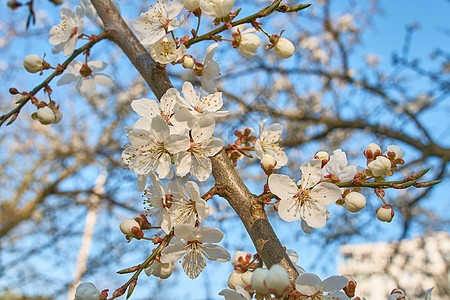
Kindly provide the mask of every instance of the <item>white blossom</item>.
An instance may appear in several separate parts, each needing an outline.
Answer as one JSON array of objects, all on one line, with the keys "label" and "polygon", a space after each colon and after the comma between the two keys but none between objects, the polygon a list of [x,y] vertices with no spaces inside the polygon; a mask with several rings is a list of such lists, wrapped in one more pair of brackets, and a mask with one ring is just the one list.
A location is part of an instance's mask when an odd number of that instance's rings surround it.
[{"label": "white blossom", "polygon": [[162,263],[157,260],[155,260],[150,266],[145,269],[145,274],[146,272],[147,276],[153,275],[162,279],[167,279],[172,273],[174,269],[174,263]]},{"label": "white blossom", "polygon": [[202,118],[194,124],[190,134],[191,138],[189,150],[180,152],[175,155],[175,171],[178,176],[183,177],[190,173],[197,179],[200,181],[205,181],[210,175],[212,171],[211,157],[218,153],[222,148],[224,144],[222,140],[218,138],[214,138],[212,135],[214,131],[215,127],[214,119],[210,118]]},{"label": "white blossom", "polygon": [[74,51],[79,35],[81,35],[84,29],[84,25],[83,20],[85,12],[83,4],[79,3],[77,7],[75,12],[67,8],[61,8],[61,20],[60,24],[53,26],[50,30],[50,34],[49,43],[56,46],[54,52],[64,51],[65,56],[71,55]]},{"label": "white blossom", "polygon": [[[199,118],[206,117],[220,117],[228,115],[230,111],[219,111],[223,104],[221,92],[216,92],[213,94],[208,94],[203,97],[200,97],[200,93],[196,93],[196,92],[193,86],[190,82],[185,82],[182,87],[182,90],[184,98],[177,98],[178,104],[183,108],[187,108],[189,112],[195,119],[191,119],[194,121]],[[190,126],[192,129],[192,122]]]},{"label": "white blossom", "polygon": [[167,178],[169,179],[173,177],[173,172],[171,168],[171,159],[170,154],[175,154],[181,151],[186,151],[189,147],[189,137],[184,135],[170,134],[170,128],[162,117],[158,115],[153,118],[151,123],[150,130],[146,130],[133,128],[128,128],[127,136],[131,144],[127,145],[122,154],[122,158],[131,170],[139,175],[145,175],[155,170],[158,174],[160,178]]},{"label": "white blossom", "polygon": [[95,94],[96,88],[96,84],[107,87],[111,87],[115,85],[111,78],[107,75],[97,72],[103,71],[107,66],[106,62],[100,61],[92,61],[87,63],[83,63],[79,61],[73,61],[67,68],[67,69],[57,83],[58,86],[73,83],[71,82],[76,82],[76,87],[81,96],[86,99],[91,97]]},{"label": "white blossom", "polygon": [[133,28],[140,32],[143,36],[140,41],[143,44],[147,46],[154,44],[163,37],[167,33],[179,27],[184,20],[184,16],[181,17],[179,22],[176,18],[182,10],[184,5],[184,0],[176,0],[169,2],[158,0],[154,6],[150,6],[148,11],[140,14],[140,16],[133,21]]},{"label": "white blossom", "polygon": [[295,281],[296,289],[298,292],[313,299],[334,300],[350,300],[341,290],[347,285],[348,280],[346,277],[342,276],[335,275],[328,278],[323,281],[316,275],[312,273],[304,273],[299,275]]},{"label": "white blossom", "polygon": [[163,263],[173,262],[182,258],[182,266],[185,273],[192,279],[197,278],[206,265],[205,257],[213,261],[225,262],[230,260],[230,255],[225,249],[220,246],[213,244],[221,241],[223,237],[223,233],[218,228],[206,227],[196,228],[188,224],[179,224],[174,227],[175,236],[179,237],[182,241],[168,246],[163,249],[161,253],[161,257],[160,261]]},{"label": "white blossom", "polygon": [[83,282],[78,285],[74,299],[75,300],[99,300],[100,293],[95,286],[95,285],[89,282]]},{"label": "white blossom", "polygon": [[148,174],[153,184],[147,188],[145,192],[146,200],[144,200],[144,205],[148,205],[145,209],[146,214],[150,216],[156,216],[156,220],[154,224],[161,227],[161,228],[165,233],[169,233],[172,228],[169,210],[172,204],[166,195],[166,191],[154,173],[150,173]]},{"label": "white blossom", "polygon": [[184,55],[186,51],[186,47],[182,43],[178,49],[174,39],[170,37],[163,37],[153,44],[149,46],[150,53],[152,58],[156,61],[161,64],[166,64],[179,61]]},{"label": "white blossom", "polygon": [[278,142],[281,141],[280,136],[283,128],[279,123],[275,123],[266,128],[267,118],[260,123],[259,130],[259,137],[255,144],[255,153],[258,158],[261,159],[263,158],[264,154],[268,154],[272,156],[277,162],[275,169],[278,169],[287,164],[288,159],[282,148],[279,146]]},{"label": "white blossom", "polygon": [[336,149],[338,150],[334,150],[328,162],[322,170],[323,175],[333,174],[342,182],[352,181],[357,171],[357,167],[354,165],[347,165],[348,163],[345,152],[340,149]]},{"label": "white blossom", "polygon": [[201,221],[205,220],[209,213],[209,205],[205,200],[201,198],[199,187],[195,182],[191,181],[186,182],[185,189],[178,181],[173,181],[168,183],[167,184],[167,192],[173,196],[173,202],[169,210],[172,227],[178,224],[189,224],[194,226],[197,220]]},{"label": "white blossom", "polygon": [[320,173],[321,161],[317,159],[313,159],[303,164],[300,168],[302,173],[301,185],[299,189],[294,181],[288,175],[276,174],[272,174],[269,178],[269,187],[271,191],[281,199],[278,206],[278,212],[281,218],[288,222],[296,221],[301,218],[306,222],[308,226],[316,228],[321,228],[325,226],[327,218],[327,211],[325,207],[339,199],[341,194],[340,190],[336,185],[326,182],[320,183],[322,177]]},{"label": "white blossom", "polygon": [[209,16],[216,18],[222,18],[226,16],[230,13],[233,8],[234,4],[234,0],[200,0],[200,7],[203,13]]}]

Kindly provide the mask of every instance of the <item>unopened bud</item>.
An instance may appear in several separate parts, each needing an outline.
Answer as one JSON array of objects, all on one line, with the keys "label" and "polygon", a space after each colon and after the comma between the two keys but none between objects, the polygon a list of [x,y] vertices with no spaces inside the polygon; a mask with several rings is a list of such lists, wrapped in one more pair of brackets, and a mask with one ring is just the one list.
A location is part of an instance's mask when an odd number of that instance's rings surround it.
[{"label": "unopened bud", "polygon": [[76,290],[76,294],[75,295],[74,300],[98,300],[100,295],[100,293],[95,286],[95,285],[89,282],[84,282],[80,284],[79,284]]},{"label": "unopened bud", "polygon": [[381,150],[380,146],[379,146],[375,143],[370,143],[367,147],[365,151],[364,150],[364,154],[368,159],[370,158],[374,158],[377,156],[381,155]]},{"label": "unopened bud", "polygon": [[137,232],[141,231],[142,232],[139,224],[135,219],[129,218],[131,219],[127,219],[121,222],[120,226],[119,226],[122,233],[131,238],[134,237],[138,237],[139,235],[139,233]]},{"label": "unopened bud", "polygon": [[41,58],[38,55],[34,54],[30,54],[32,55],[28,55],[24,58],[23,65],[26,70],[31,73],[36,73],[48,68],[48,63],[47,63]]},{"label": "unopened bud", "polygon": [[261,160],[261,162],[260,164],[266,174],[267,175],[269,176],[273,171],[277,163],[274,157],[268,154],[264,154]]},{"label": "unopened bud", "polygon": [[388,146],[387,147],[387,155],[390,159],[394,160],[395,159],[402,159],[403,157],[403,153],[400,147],[395,145],[390,145]]},{"label": "unopened bud", "polygon": [[278,39],[278,40],[274,46],[274,51],[277,56],[284,59],[288,58],[292,56],[295,50],[295,46],[287,39],[282,37]]},{"label": "unopened bud", "polygon": [[253,274],[251,280],[251,288],[255,290],[257,294],[261,294],[264,295],[268,294],[268,291],[264,284],[264,281],[269,271],[268,269],[258,268],[253,272]]},{"label": "unopened bud", "polygon": [[289,282],[289,278],[287,273],[285,269],[281,266],[277,264],[273,264],[270,268],[265,278],[264,283],[269,292],[279,298],[283,297],[290,287]]},{"label": "unopened bud", "polygon": [[327,152],[323,151],[318,151],[314,156],[315,159],[320,159],[322,163],[322,168],[330,159],[330,157]]},{"label": "unopened bud", "polygon": [[19,7],[21,6],[21,4],[15,0],[12,0],[7,2],[7,6],[11,9],[14,10]]},{"label": "unopened bud", "polygon": [[55,124],[59,123],[62,119],[62,113],[59,109],[54,113],[55,117],[55,120],[52,122]]},{"label": "unopened bud", "polygon": [[384,205],[377,209],[376,213],[379,220],[383,222],[391,222],[394,216],[394,211],[391,205],[387,204],[389,205]]},{"label": "unopened bud", "polygon": [[19,91],[15,88],[10,88],[9,91],[9,93],[13,95],[18,94],[19,94]]},{"label": "unopened bud", "polygon": [[194,58],[190,55],[184,55],[182,62],[183,67],[186,69],[192,69],[194,67],[195,63],[195,62]]},{"label": "unopened bud", "polygon": [[344,207],[350,212],[354,213],[359,211],[365,207],[366,203],[366,199],[361,193],[355,192],[351,192],[345,197],[344,201],[345,199]]},{"label": "unopened bud", "polygon": [[388,175],[390,173],[391,169],[391,161],[387,158],[383,156],[378,156],[377,158],[368,164],[368,169],[371,171],[372,175],[376,177]]},{"label": "unopened bud", "polygon": [[46,125],[53,123],[55,120],[55,115],[53,111],[47,106],[40,108],[37,113],[38,120],[39,120],[41,124]]},{"label": "unopened bud", "polygon": [[235,289],[235,287],[239,285],[241,286],[245,286],[245,284],[242,279],[242,272],[238,270],[234,270],[230,275],[228,279],[228,285],[231,289]]}]

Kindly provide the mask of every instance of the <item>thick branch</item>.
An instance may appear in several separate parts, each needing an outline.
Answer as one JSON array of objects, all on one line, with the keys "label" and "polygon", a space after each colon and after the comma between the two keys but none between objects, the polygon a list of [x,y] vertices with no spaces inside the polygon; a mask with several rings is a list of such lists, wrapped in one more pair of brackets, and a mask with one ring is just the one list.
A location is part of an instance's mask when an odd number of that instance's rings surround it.
[{"label": "thick branch", "polygon": [[110,0],[91,0],[98,14],[102,20],[105,28],[109,33],[109,39],[119,46],[134,66],[140,73],[158,99],[160,99],[169,88],[173,87],[169,80],[167,73],[159,64],[153,61],[150,55],[125,22],[116,8]]},{"label": "thick branch", "polygon": [[[258,253],[266,265],[269,267],[274,264],[278,263],[287,269],[289,274],[291,283],[293,283],[298,275],[271,226],[267,218],[263,205],[258,204],[256,197],[250,193],[238,174],[227,158],[225,151],[222,150],[219,154],[212,158],[213,170],[213,175],[219,188],[219,195],[227,199],[244,224],[255,246]],[[148,53],[124,21],[110,0],[91,0],[110,35],[110,40],[117,44],[128,57],[133,64],[139,71],[157,97],[160,99],[167,89],[172,87],[165,69],[160,68],[151,58]]]}]

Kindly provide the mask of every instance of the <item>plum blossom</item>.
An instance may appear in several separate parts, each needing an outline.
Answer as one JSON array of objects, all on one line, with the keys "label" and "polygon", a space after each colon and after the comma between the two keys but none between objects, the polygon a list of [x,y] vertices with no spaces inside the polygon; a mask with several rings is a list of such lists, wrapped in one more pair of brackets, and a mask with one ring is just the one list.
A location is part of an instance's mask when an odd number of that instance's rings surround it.
[{"label": "plum blossom", "polygon": [[211,16],[215,18],[222,18],[226,16],[230,13],[233,8],[234,4],[234,0],[200,0],[200,7],[203,13],[209,16]]},{"label": "plum blossom", "polygon": [[163,249],[161,253],[161,263],[170,263],[182,258],[182,264],[184,272],[192,279],[194,279],[199,276],[201,272],[206,265],[205,257],[213,261],[225,262],[230,260],[230,255],[225,249],[220,246],[213,244],[221,241],[223,237],[223,233],[218,228],[206,227],[196,228],[188,224],[179,224],[174,227],[175,236],[180,238],[182,241],[168,246]]},{"label": "plum blossom", "polygon": [[144,201],[144,205],[148,205],[145,209],[146,214],[150,216],[156,216],[156,221],[154,224],[161,227],[164,232],[169,233],[172,227],[170,218],[169,209],[172,204],[170,197],[166,193],[164,188],[161,184],[159,180],[154,173],[149,173],[148,177],[149,176],[153,184],[148,187],[144,194],[148,198]]},{"label": "plum blossom", "polygon": [[391,205],[387,204],[388,205],[384,205],[377,209],[376,213],[378,220],[389,223],[391,222],[394,216],[394,211]]},{"label": "plum blossom", "polygon": [[322,170],[323,176],[332,176],[334,180],[337,180],[341,182],[346,182],[352,180],[355,175],[357,171],[357,167],[354,165],[347,165],[348,163],[345,152],[340,149],[336,149],[338,150],[334,150],[328,162]]},{"label": "plum blossom", "polygon": [[215,127],[214,119],[210,118],[203,118],[194,123],[194,124],[190,134],[191,138],[189,150],[180,152],[175,155],[175,169],[177,176],[183,177],[190,172],[194,177],[200,181],[205,181],[210,175],[212,171],[212,166],[210,158],[219,152],[222,148],[224,144],[222,140],[218,138],[214,138],[212,135],[214,131]]},{"label": "plum blossom", "polygon": [[84,27],[83,19],[85,14],[84,5],[80,2],[77,7],[75,12],[70,9],[66,8],[61,8],[61,20],[60,24],[55,25],[50,29],[49,34],[50,34],[49,43],[55,46],[53,52],[57,52],[64,51],[64,56],[71,55],[74,51],[78,38],[78,36],[82,34]]},{"label": "plum blossom", "polygon": [[23,65],[26,70],[31,73],[36,73],[41,71],[45,69],[49,69],[50,65],[37,55],[35,54],[30,54],[32,55],[28,55],[24,58]]},{"label": "plum blossom", "polygon": [[278,205],[278,213],[283,220],[290,222],[300,219],[304,220],[308,226],[315,228],[321,228],[325,226],[327,218],[327,210],[325,207],[339,199],[341,195],[340,189],[336,185],[326,182],[320,183],[322,177],[320,173],[321,161],[316,158],[305,163],[300,167],[302,174],[301,184],[300,189],[289,176],[280,174],[274,174],[270,176],[268,182],[271,191],[281,199]]},{"label": "plum blossom", "polygon": [[151,121],[155,116],[161,116],[169,126],[170,132],[172,134],[179,134],[188,129],[187,120],[183,122],[178,121],[175,117],[175,112],[176,112],[182,115],[184,113],[180,111],[180,108],[177,104],[179,98],[181,98],[180,93],[174,88],[169,88],[159,101],[160,102],[146,98],[137,99],[132,101],[131,106],[134,111],[142,117],[134,124],[134,128],[149,130],[150,129]]},{"label": "plum blossom", "polygon": [[96,84],[107,87],[111,87],[114,86],[114,83],[109,76],[104,74],[98,73],[106,68],[107,64],[102,61],[92,61],[87,63],[83,63],[79,61],[73,61],[67,68],[67,69],[57,83],[58,86],[73,83],[71,82],[76,82],[76,87],[81,96],[86,99],[91,97],[95,94],[96,88]]},{"label": "plum blossom", "polygon": [[146,272],[147,276],[153,275],[162,279],[167,279],[172,273],[174,269],[174,263],[162,263],[157,260],[155,260],[150,266],[145,269],[145,274]]},{"label": "plum blossom", "polygon": [[184,16],[181,17],[179,21],[175,18],[180,14],[184,6],[184,0],[176,0],[169,2],[158,0],[154,6],[151,5],[148,11],[140,14],[140,16],[133,21],[133,28],[142,34],[141,43],[147,46],[154,44],[163,37],[167,33],[179,27],[184,20]]},{"label": "plum blossom", "polygon": [[266,125],[267,118],[260,123],[259,130],[259,137],[255,144],[255,151],[256,155],[259,159],[263,158],[264,154],[269,154],[275,159],[277,163],[274,169],[278,169],[283,166],[287,164],[288,159],[282,148],[280,147],[278,143],[281,140],[280,137],[283,128],[279,123],[275,123],[266,128],[265,123]]},{"label": "plum blossom", "polygon": [[347,284],[348,280],[346,277],[342,276],[335,275],[328,278],[323,281],[316,275],[312,273],[303,273],[298,276],[295,282],[296,290],[300,293],[312,299],[329,300],[349,300],[348,296],[343,292],[339,290],[343,289]]},{"label": "plum blossom", "polygon": [[190,82],[185,82],[182,87],[182,90],[184,98],[177,98],[177,102],[181,108],[187,108],[194,119],[192,121],[199,118],[206,117],[220,117],[228,115],[230,111],[219,111],[223,104],[221,92],[217,92],[213,94],[208,94],[200,98],[200,93],[197,94],[193,86]]},{"label": "plum blossom", "polygon": [[131,170],[139,175],[146,175],[155,170],[158,174],[160,178],[167,178],[169,179],[173,177],[173,172],[171,168],[171,158],[170,154],[175,154],[181,151],[186,151],[189,147],[189,137],[184,135],[170,134],[170,128],[162,117],[158,115],[153,118],[151,122],[150,130],[146,130],[135,128],[127,128],[127,136],[131,144],[127,144],[125,149],[122,154],[122,158]]},{"label": "plum blossom", "polygon": [[205,200],[201,198],[199,187],[195,182],[191,181],[186,182],[185,189],[178,181],[172,181],[167,184],[167,190],[169,194],[173,196],[173,202],[168,213],[170,214],[172,227],[178,224],[189,224],[194,226],[197,220],[202,221],[209,215],[209,205]]},{"label": "plum blossom", "polygon": [[186,47],[182,43],[178,49],[174,39],[170,37],[163,37],[153,44],[149,46],[150,53],[152,58],[159,63],[164,65],[170,63],[179,61],[184,55],[186,51]]},{"label": "plum blossom", "polygon": [[200,77],[202,88],[209,93],[213,93],[217,90],[215,86],[214,80],[220,75],[220,69],[219,65],[215,60],[213,56],[218,46],[218,43],[214,43],[207,48],[204,60],[202,64],[197,63],[195,67],[195,74]]},{"label": "plum blossom", "polygon": [[344,199],[344,206],[349,212],[353,212],[354,213],[359,211],[365,207],[366,203],[366,198],[361,193],[355,192],[350,192]]},{"label": "plum blossom", "polygon": [[285,38],[282,37],[278,39],[274,45],[274,52],[277,56],[281,58],[286,59],[292,56],[295,50],[295,46],[292,43],[292,42]]}]

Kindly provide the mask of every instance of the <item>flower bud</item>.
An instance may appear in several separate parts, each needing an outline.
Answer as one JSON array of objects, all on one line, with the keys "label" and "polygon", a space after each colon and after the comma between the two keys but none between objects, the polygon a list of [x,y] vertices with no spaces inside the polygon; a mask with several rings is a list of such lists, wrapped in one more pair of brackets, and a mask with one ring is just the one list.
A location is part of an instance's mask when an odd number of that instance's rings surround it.
[{"label": "flower bud", "polygon": [[228,279],[228,285],[231,289],[235,289],[236,286],[241,285],[241,286],[245,286],[245,284],[242,279],[242,272],[238,270],[234,270],[230,275]]},{"label": "flower bud", "polygon": [[269,293],[267,289],[264,284],[264,279],[265,281],[266,276],[269,272],[269,269],[257,268],[253,273],[251,280],[251,288],[255,290],[257,294],[261,294],[265,295]]},{"label": "flower bud", "polygon": [[264,154],[261,160],[261,162],[260,164],[263,169],[267,175],[273,174],[272,173],[277,163],[274,157],[269,154]]},{"label": "flower bud", "polygon": [[244,286],[251,285],[251,279],[253,274],[254,273],[250,271],[246,271],[246,272],[242,274],[241,278],[244,284]]},{"label": "flower bud", "polygon": [[59,123],[62,119],[62,113],[59,109],[54,113],[55,115],[55,120],[52,122],[55,124]]},{"label": "flower bud", "polygon": [[95,285],[89,282],[84,282],[80,284],[79,284],[76,290],[76,294],[75,295],[74,300],[99,300],[100,293],[95,286]]},{"label": "flower bud", "polygon": [[136,227],[140,230],[141,230],[139,223],[134,219],[132,217],[121,222],[120,227],[121,232],[127,236],[132,237],[136,236],[135,235],[133,228]]},{"label": "flower bud", "polygon": [[327,152],[323,151],[317,151],[314,157],[316,159],[320,159],[322,163],[322,167],[326,165],[330,159],[330,157]]},{"label": "flower bud", "polygon": [[344,201],[345,199],[344,207],[350,212],[354,213],[359,211],[365,207],[366,203],[366,199],[361,193],[355,192],[351,192],[345,197]]},{"label": "flower bud", "polygon": [[162,279],[167,279],[172,273],[174,269],[174,264],[173,262],[167,263],[162,263],[159,261],[155,260],[149,267],[145,269],[145,274],[146,272],[147,276],[153,275]]},{"label": "flower bud", "polygon": [[190,55],[184,55],[182,62],[183,67],[186,69],[192,69],[194,66],[195,62],[194,58]]},{"label": "flower bud", "polygon": [[378,156],[376,159],[368,164],[368,168],[371,172],[373,176],[377,177],[382,176],[388,175],[391,169],[391,161],[387,158],[383,156]]},{"label": "flower bud", "polygon": [[36,54],[30,54],[32,55],[28,55],[24,58],[23,65],[26,70],[31,73],[36,73],[41,71],[44,69],[46,62]]},{"label": "flower bud", "polygon": [[23,4],[21,4],[15,0],[12,0],[7,2],[7,6],[11,9],[14,10],[22,5]]},{"label": "flower bud", "polygon": [[46,106],[39,109],[38,108],[37,117],[41,124],[46,125],[53,123],[55,120],[55,115],[51,108],[50,108],[47,106]]},{"label": "flower bud", "polygon": [[387,300],[402,300],[406,299],[406,295],[404,291],[400,289],[394,289],[388,297]]},{"label": "flower bud", "polygon": [[277,297],[283,297],[284,295],[290,288],[288,275],[285,269],[279,265],[275,264],[271,266],[265,278],[264,283],[269,292],[273,294]]},{"label": "flower bud", "polygon": [[242,265],[242,262],[247,260],[247,253],[243,251],[237,251],[234,256],[232,260],[232,264],[233,266],[240,265],[238,266]]},{"label": "flower bud", "polygon": [[387,147],[387,154],[390,159],[391,157],[390,152],[394,153],[392,159],[402,159],[403,155],[403,153],[400,147],[395,145],[390,145],[388,146]]},{"label": "flower bud", "polygon": [[288,39],[280,37],[274,46],[274,51],[277,56],[284,59],[288,58],[292,56],[295,50],[295,46]]},{"label": "flower bud", "polygon": [[245,56],[246,57],[250,58],[255,56],[256,54],[254,53],[260,45],[261,41],[260,39],[256,34],[252,33],[257,31],[253,29],[246,29],[240,36],[240,41],[238,47],[239,52]]},{"label": "flower bud", "polygon": [[378,145],[374,143],[370,143],[367,147],[365,151],[364,152],[364,156],[365,154],[366,158],[374,158],[379,155],[381,155],[381,149]]},{"label": "flower bud", "polygon": [[387,204],[389,205],[384,205],[377,209],[376,213],[379,220],[383,222],[391,222],[394,216],[394,211],[391,205]]}]

